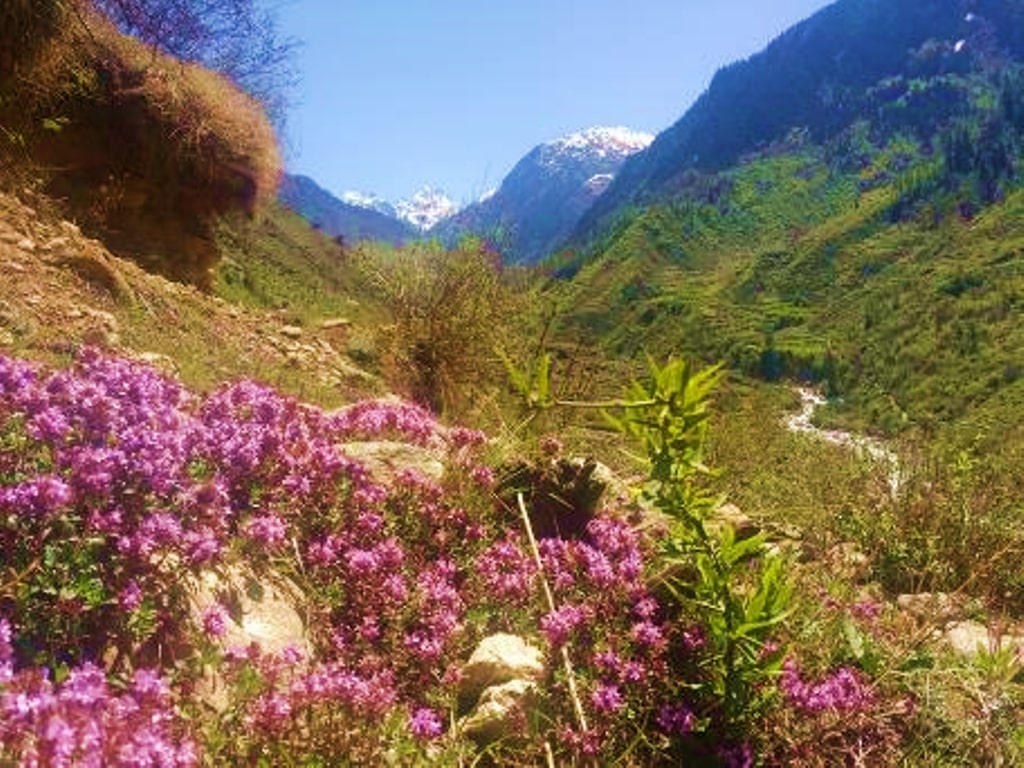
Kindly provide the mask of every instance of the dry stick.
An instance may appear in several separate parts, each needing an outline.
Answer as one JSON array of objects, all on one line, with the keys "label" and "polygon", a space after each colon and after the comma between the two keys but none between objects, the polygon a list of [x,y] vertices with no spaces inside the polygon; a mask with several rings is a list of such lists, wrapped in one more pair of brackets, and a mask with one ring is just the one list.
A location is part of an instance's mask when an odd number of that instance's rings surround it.
[{"label": "dry stick", "polygon": [[546,764],[548,768],[556,768],[555,758],[549,741],[545,741],[544,744]]},{"label": "dry stick", "polygon": [[[523,523],[526,530],[532,553],[537,567],[549,610],[555,613],[556,607],[553,595],[543,570],[543,565],[538,547],[529,518],[522,493],[518,492],[517,497],[518,504],[521,514]],[[584,712],[577,691],[574,672],[567,646],[563,645],[560,649],[564,668],[566,673],[570,697],[572,701],[576,718],[582,734],[587,734],[588,728]]]}]

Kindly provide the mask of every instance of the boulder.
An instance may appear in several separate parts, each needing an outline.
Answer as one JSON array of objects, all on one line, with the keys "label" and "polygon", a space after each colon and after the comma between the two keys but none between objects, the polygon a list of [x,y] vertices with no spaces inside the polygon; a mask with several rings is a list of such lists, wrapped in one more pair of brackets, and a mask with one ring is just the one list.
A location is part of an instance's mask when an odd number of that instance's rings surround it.
[{"label": "boulder", "polygon": [[461,730],[464,735],[479,745],[484,746],[499,741],[505,741],[514,736],[525,736],[526,714],[534,703],[537,684],[531,681],[515,679],[503,684],[489,687],[484,690],[476,706],[470,714],[461,721]]},{"label": "boulder", "polygon": [[[210,609],[220,606],[227,614],[223,633],[215,639],[224,650],[257,644],[264,654],[276,654],[290,647],[300,650],[304,659],[311,659],[312,647],[307,638],[305,624],[299,610],[304,596],[299,587],[286,578],[272,573],[256,574],[249,565],[237,564],[216,570],[207,570],[187,581],[192,609],[192,623],[199,628],[204,627],[204,618]],[[220,711],[228,706],[227,690],[216,671],[210,668],[201,689],[201,696],[211,706]]]},{"label": "boulder", "polygon": [[459,722],[463,733],[478,744],[485,745],[523,733],[529,709],[533,706],[537,687],[546,674],[543,652],[519,636],[508,634],[497,634],[485,638],[478,646],[462,670],[459,687],[459,709],[470,713]]},{"label": "boulder", "polygon": [[504,685],[510,681],[517,680],[535,683],[543,678],[546,670],[543,652],[517,635],[498,633],[482,640],[462,669],[459,688],[459,700],[470,705],[482,699],[483,692],[490,687]]},{"label": "boulder", "polygon": [[205,571],[191,583],[191,600],[201,626],[202,616],[214,603],[226,608],[229,618],[221,642],[227,647],[257,643],[265,653],[276,653],[288,646],[293,646],[305,652],[309,651],[304,622],[297,608],[303,597],[299,587],[284,577],[273,574],[257,574],[247,565],[238,564],[216,571]]},{"label": "boulder", "polygon": [[404,469],[417,471],[434,480],[440,480],[445,472],[441,454],[436,450],[394,441],[366,441],[362,442],[350,442],[339,445],[340,451],[346,456],[363,464],[377,482],[387,482],[394,478],[397,472]]}]

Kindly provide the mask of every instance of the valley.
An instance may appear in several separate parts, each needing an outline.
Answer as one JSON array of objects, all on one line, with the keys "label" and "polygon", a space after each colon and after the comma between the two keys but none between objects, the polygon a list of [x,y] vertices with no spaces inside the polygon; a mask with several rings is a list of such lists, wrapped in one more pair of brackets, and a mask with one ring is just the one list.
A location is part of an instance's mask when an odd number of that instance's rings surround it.
[{"label": "valley", "polygon": [[[125,33],[88,0],[51,0],[0,10],[0,765],[528,765],[1013,765],[1024,761],[1024,312],[1024,5],[1018,0],[840,0],[784,33],[757,54],[722,69],[694,104],[655,137],[622,128],[587,128],[529,149],[492,194],[459,210],[435,190],[399,206],[330,193],[311,178],[286,174],[265,107],[226,77]],[[287,637],[259,634],[277,622]]]}]

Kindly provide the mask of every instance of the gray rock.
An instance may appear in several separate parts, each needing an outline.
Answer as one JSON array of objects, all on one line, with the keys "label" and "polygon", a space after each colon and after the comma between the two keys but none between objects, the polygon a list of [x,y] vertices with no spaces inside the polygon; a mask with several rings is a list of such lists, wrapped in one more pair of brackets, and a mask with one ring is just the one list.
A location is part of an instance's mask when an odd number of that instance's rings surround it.
[{"label": "gray rock", "polygon": [[463,668],[459,688],[459,702],[476,702],[481,700],[485,689],[515,680],[533,683],[542,680],[546,670],[543,652],[519,636],[499,632],[482,640]]},{"label": "gray rock", "polygon": [[[215,639],[223,649],[248,647],[255,643],[266,654],[276,654],[289,647],[299,650],[305,659],[312,659],[312,648],[307,638],[305,624],[299,611],[303,598],[301,590],[290,580],[275,574],[256,574],[248,565],[238,564],[214,571],[205,571],[197,577],[191,575],[186,583],[192,609],[192,623],[202,631],[204,614],[213,606],[220,605],[228,613],[224,634]],[[199,693],[204,701],[218,711],[223,711],[229,704],[227,688],[215,668],[208,668]]]},{"label": "gray rock", "polygon": [[398,471],[404,469],[413,469],[434,480],[439,480],[443,477],[444,469],[440,454],[436,450],[394,441],[367,441],[340,444],[339,448],[343,454],[363,464],[378,483],[392,480]]},{"label": "gray rock", "polygon": [[344,329],[350,327],[352,324],[351,320],[344,318],[331,318],[323,321],[321,324],[321,328],[325,330],[340,329],[338,328]]},{"label": "gray rock", "polygon": [[302,599],[301,590],[290,580],[274,574],[258,575],[247,565],[239,564],[216,571],[204,571],[199,577],[190,579],[189,589],[197,623],[201,626],[203,613],[214,604],[223,605],[230,617],[221,640],[225,647],[248,646],[255,641],[265,653],[276,653],[291,645],[308,654],[309,648],[305,632],[305,626],[298,609]]},{"label": "gray rock", "polygon": [[1024,636],[1003,634],[977,621],[966,620],[954,622],[947,626],[944,633],[945,640],[954,651],[966,657],[973,657],[983,652],[988,653],[1015,651],[1018,658],[1024,660]]},{"label": "gray rock", "polygon": [[943,625],[951,621],[963,618],[968,613],[969,605],[967,600],[961,596],[939,592],[937,593],[915,593],[899,595],[896,601],[899,608],[914,617],[920,623],[937,623]]}]

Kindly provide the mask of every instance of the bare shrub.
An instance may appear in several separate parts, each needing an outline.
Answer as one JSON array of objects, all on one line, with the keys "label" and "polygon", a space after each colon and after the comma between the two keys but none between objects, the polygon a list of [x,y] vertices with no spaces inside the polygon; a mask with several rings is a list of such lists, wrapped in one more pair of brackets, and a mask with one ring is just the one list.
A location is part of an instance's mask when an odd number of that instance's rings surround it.
[{"label": "bare shrub", "polygon": [[508,336],[517,316],[517,298],[504,282],[499,257],[477,240],[468,239],[455,249],[447,252],[437,244],[415,244],[394,252],[379,249],[364,251],[364,266],[395,320],[384,336],[396,384],[417,402],[436,411],[463,413],[497,382],[503,381],[503,368],[494,348]]}]

